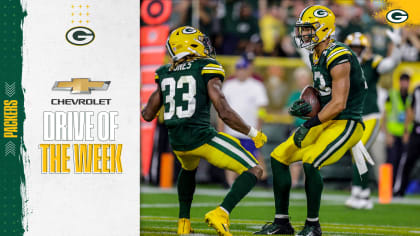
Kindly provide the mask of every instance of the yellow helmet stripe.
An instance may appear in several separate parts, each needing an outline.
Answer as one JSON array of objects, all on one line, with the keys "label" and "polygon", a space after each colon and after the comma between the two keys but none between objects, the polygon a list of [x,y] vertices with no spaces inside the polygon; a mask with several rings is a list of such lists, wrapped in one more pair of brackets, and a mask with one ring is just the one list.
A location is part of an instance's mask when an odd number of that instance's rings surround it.
[{"label": "yellow helmet stripe", "polygon": [[309,6],[307,7],[303,10],[302,11],[299,17],[299,19],[301,19],[306,11],[313,6]]},{"label": "yellow helmet stripe", "polygon": [[338,52],[329,59],[331,60],[327,60],[327,69],[329,65],[337,58],[343,55],[349,54],[350,56],[351,54],[352,53],[348,50],[343,51],[345,50],[341,51]]},{"label": "yellow helmet stripe", "polygon": [[174,57],[174,52],[173,52],[171,47],[169,43],[169,37],[166,43],[166,46],[169,53],[172,58]]}]

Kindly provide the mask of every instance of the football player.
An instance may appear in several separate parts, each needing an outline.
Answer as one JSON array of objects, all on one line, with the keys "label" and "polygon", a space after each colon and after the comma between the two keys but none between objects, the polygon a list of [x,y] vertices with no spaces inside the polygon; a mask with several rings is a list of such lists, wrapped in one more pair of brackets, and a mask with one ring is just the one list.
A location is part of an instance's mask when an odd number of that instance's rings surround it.
[{"label": "football player", "polygon": [[239,175],[221,204],[215,209],[205,214],[205,221],[221,235],[232,235],[229,231],[229,214],[240,200],[253,188],[262,174],[262,170],[254,156],[244,149],[240,144],[239,140],[221,132],[217,133],[215,129],[210,125],[210,105],[213,104],[220,118],[233,129],[252,138],[257,148],[262,147],[267,140],[266,135],[245,123],[239,115],[229,106],[222,91],[222,82],[225,76],[225,72],[222,66],[214,59],[215,54],[208,38],[196,28],[184,26],[171,31],[166,46],[172,60],[171,64],[164,65],[156,70],[155,80],[158,85],[156,90],[151,95],[146,106],[142,111],[143,118],[147,121],[153,120],[161,107],[164,106],[164,123],[168,129],[170,142],[175,154],[182,165],[177,184],[179,204],[178,234],[190,234],[192,230],[190,220],[190,210],[195,188],[195,176],[200,159],[204,159],[217,167],[232,170]]},{"label": "football player", "polygon": [[[295,25],[295,40],[298,47],[310,50],[309,56],[313,75],[313,84],[320,94],[319,99],[321,106],[321,111],[315,116],[311,118],[297,128],[293,134],[284,142],[277,146],[271,154],[271,164],[273,176],[273,188],[275,199],[275,215],[274,222],[267,224],[255,234],[294,234],[294,229],[290,223],[288,210],[291,185],[289,166],[292,162],[302,161],[305,175],[305,188],[307,199],[307,217],[303,230],[296,235],[322,235],[319,219],[319,212],[323,182],[319,169],[324,166],[335,163],[350,149],[359,142],[363,134],[362,111],[367,88],[364,76],[356,55],[345,44],[335,41],[332,37],[335,31],[335,17],[332,11],[324,6],[314,5],[306,8],[302,11]],[[289,113],[294,116],[303,117],[312,110],[311,105],[301,100],[296,100],[289,109]]]},{"label": "football player", "polygon": [[[353,33],[348,35],[344,43],[350,47],[357,56],[367,82],[368,86],[367,94],[363,110],[363,121],[365,125],[365,130],[361,139],[366,148],[369,149],[375,140],[380,129],[380,119],[381,117],[377,101],[377,84],[381,75],[392,71],[398,66],[401,60],[401,53],[399,47],[401,41],[400,30],[396,30],[392,31],[387,31],[388,38],[390,38],[394,45],[391,55],[385,58],[379,55],[372,55],[370,52],[370,44],[368,38],[363,34],[359,32]],[[373,209],[373,203],[370,197],[370,190],[368,186],[368,174],[366,173],[360,176],[355,164],[353,164],[353,181],[352,185],[351,196],[345,203],[346,206],[357,209]]]}]

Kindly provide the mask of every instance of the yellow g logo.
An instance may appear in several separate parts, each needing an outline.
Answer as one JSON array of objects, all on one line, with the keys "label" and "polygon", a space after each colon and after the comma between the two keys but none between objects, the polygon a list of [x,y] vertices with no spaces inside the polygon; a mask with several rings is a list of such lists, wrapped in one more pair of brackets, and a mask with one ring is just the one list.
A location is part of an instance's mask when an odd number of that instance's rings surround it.
[{"label": "yellow g logo", "polygon": [[408,15],[406,11],[399,9],[395,9],[390,11],[386,14],[386,18],[389,22],[398,24],[401,23],[405,22],[408,18]]}]

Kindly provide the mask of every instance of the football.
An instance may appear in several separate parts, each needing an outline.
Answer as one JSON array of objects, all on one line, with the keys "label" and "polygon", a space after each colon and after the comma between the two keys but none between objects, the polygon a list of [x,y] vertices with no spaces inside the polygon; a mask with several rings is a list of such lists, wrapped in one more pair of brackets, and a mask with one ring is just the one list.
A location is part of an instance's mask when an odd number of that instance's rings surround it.
[{"label": "football", "polygon": [[300,98],[311,105],[312,109],[313,110],[309,113],[304,116],[306,116],[311,118],[315,116],[321,109],[321,107],[319,99],[319,93],[315,88],[311,86],[306,86],[301,93]]}]

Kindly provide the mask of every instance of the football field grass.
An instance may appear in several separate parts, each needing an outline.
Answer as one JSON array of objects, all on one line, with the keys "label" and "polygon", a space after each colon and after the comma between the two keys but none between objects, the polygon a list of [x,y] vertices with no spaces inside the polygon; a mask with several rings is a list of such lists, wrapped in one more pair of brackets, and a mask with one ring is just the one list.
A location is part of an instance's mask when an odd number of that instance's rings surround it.
[{"label": "football field grass", "polygon": [[[320,222],[324,235],[420,235],[420,195],[411,196],[401,199],[394,199],[391,204],[383,205],[377,203],[377,198],[373,197],[375,205],[373,210],[355,210],[344,207],[344,203],[349,193],[345,191],[338,191],[324,190],[320,213]],[[176,235],[178,215],[178,205],[176,189],[165,190],[154,187],[141,186],[141,214],[140,223],[141,235]],[[272,190],[259,189],[254,190],[238,204],[230,216],[231,222],[231,231],[233,235],[250,235],[261,227],[267,222],[273,220],[274,212],[274,202]],[[221,202],[227,191],[219,188],[197,187],[191,211],[192,226],[195,231],[194,235],[215,235],[216,231],[206,225],[204,221],[204,214],[213,209]],[[291,222],[297,232],[302,228],[306,217],[306,198],[303,190],[292,190],[290,208]]]}]

